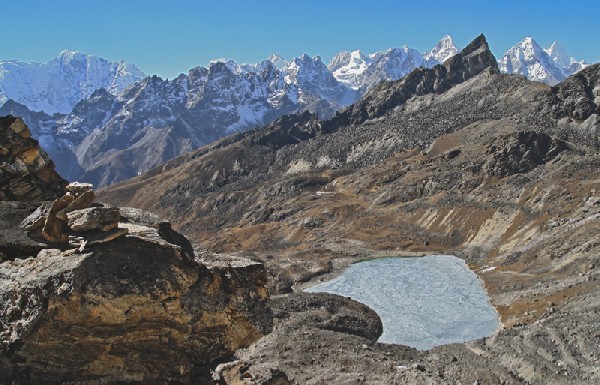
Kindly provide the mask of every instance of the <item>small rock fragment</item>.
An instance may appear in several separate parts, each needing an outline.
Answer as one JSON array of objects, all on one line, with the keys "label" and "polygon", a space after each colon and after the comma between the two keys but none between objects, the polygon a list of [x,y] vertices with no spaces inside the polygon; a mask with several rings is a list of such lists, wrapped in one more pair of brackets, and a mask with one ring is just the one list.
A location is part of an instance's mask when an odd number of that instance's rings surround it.
[{"label": "small rock fragment", "polygon": [[45,222],[42,234],[47,241],[55,243],[68,243],[68,236],[65,232],[67,223],[56,216],[57,213],[71,204],[74,200],[73,196],[65,195],[65,196],[58,198],[53,202]]},{"label": "small rock fragment", "polygon": [[42,204],[32,213],[26,218],[22,222],[19,227],[26,231],[32,231],[43,228],[50,208],[49,204]]},{"label": "small rock fragment", "polygon": [[80,246],[82,252],[85,247],[108,242],[126,235],[129,233],[128,228],[121,227],[117,227],[109,231],[99,233],[95,233],[91,236],[87,236]]},{"label": "small rock fragment", "polygon": [[93,185],[89,183],[72,182],[68,186],[67,184],[66,190],[76,196],[78,196],[93,189]]},{"label": "small rock fragment", "polygon": [[119,222],[120,214],[119,208],[113,207],[93,207],[85,209],[76,210],[67,214],[69,228],[74,231],[78,232],[82,232],[94,230],[108,231],[117,227]]},{"label": "small rock fragment", "polygon": [[65,208],[59,211],[56,215],[60,220],[68,221],[67,217],[67,213],[87,208],[91,206],[95,199],[95,194],[92,190],[88,190],[77,196],[74,201]]}]

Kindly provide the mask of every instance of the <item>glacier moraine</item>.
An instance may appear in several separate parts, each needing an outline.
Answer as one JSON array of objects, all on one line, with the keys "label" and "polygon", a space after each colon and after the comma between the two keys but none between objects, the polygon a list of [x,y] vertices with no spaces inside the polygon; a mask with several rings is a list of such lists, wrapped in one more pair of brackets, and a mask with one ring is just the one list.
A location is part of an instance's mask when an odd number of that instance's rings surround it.
[{"label": "glacier moraine", "polygon": [[327,292],[351,298],[372,308],[380,317],[383,324],[383,333],[378,342],[406,345],[424,350],[440,345],[468,341],[491,335],[500,327],[498,314],[491,305],[480,280],[460,258],[446,255],[433,256],[402,258],[384,258],[360,262],[352,265],[341,275],[330,281],[322,283],[305,291],[312,292]]}]

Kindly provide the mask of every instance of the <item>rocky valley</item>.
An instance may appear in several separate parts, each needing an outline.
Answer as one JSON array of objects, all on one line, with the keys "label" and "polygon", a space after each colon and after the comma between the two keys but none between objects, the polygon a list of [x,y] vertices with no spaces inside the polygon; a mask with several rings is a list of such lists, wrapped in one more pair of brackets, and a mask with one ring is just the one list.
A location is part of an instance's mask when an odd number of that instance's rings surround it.
[{"label": "rocky valley", "polygon": [[[418,69],[398,81],[380,83],[356,103],[324,122],[309,113],[284,117],[268,127],[233,136],[180,157],[132,180],[101,190],[100,199],[150,210],[173,219],[179,229],[215,252],[243,251],[260,259],[267,266],[275,319],[275,331],[236,356],[245,364],[227,369],[247,372],[268,365],[286,373],[290,381],[298,383],[557,383],[594,383],[598,378],[597,276],[598,272],[598,143],[599,67],[592,65],[554,87],[501,73],[482,35],[461,52],[433,69]],[[325,326],[338,316],[300,290],[358,260],[375,256],[442,252],[462,256],[483,280],[505,328],[492,337],[470,343],[440,347],[424,352],[382,344],[353,332],[341,334]]]},{"label": "rocky valley", "polygon": [[[325,118],[312,110],[280,116],[272,124],[231,135],[175,158],[133,178],[93,192],[88,184],[66,184],[20,120],[10,117],[2,119],[3,177],[10,186],[1,205],[2,228],[0,276],[2,353],[0,381],[7,384],[59,383],[282,384],[591,384],[599,382],[600,304],[599,290],[600,146],[597,134],[600,122],[600,65],[591,65],[553,86],[501,72],[483,34],[438,65],[415,68],[396,80],[374,83],[359,100]],[[381,256],[415,256],[442,253],[460,256],[481,279],[503,326],[490,337],[423,350],[376,342],[384,330],[376,312],[350,298],[302,291],[339,274],[353,262]],[[111,96],[99,90],[95,102],[109,105]],[[162,91],[179,85],[149,78]],[[348,55],[359,68],[365,56]],[[227,63],[217,63],[214,70],[231,71]],[[163,113],[150,105],[148,113]]]}]

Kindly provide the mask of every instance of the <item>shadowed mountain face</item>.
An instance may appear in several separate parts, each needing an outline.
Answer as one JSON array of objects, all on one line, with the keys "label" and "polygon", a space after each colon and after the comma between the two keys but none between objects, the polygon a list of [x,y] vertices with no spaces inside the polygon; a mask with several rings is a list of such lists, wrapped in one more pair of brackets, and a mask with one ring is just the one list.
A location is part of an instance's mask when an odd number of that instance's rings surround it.
[{"label": "shadowed mountain face", "polygon": [[[173,160],[131,180],[102,190],[99,197],[104,200],[153,210],[173,220],[177,228],[216,251],[252,251],[264,261],[271,272],[270,290],[281,293],[290,292],[293,286],[367,256],[442,252],[459,255],[478,271],[505,326],[528,325],[503,331],[492,339],[458,347],[442,348],[415,358],[426,363],[424,371],[390,371],[385,366],[386,348],[374,346],[352,370],[323,347],[322,365],[310,363],[312,341],[321,338],[330,349],[342,348],[335,338],[319,330],[305,337],[301,329],[283,327],[241,356],[251,363],[278,362],[279,367],[298,382],[329,378],[331,383],[349,383],[364,374],[365,367],[375,368],[371,383],[420,383],[433,378],[433,383],[488,381],[492,383],[563,383],[598,381],[594,343],[587,336],[598,331],[597,323],[598,287],[593,283],[599,271],[600,165],[598,130],[600,65],[591,66],[554,87],[501,73],[482,35],[460,53],[433,69],[417,69],[401,80],[379,84],[356,103],[327,121],[320,121],[308,113],[283,117],[271,126],[227,138]],[[344,347],[363,344],[345,336]],[[558,360],[570,378],[555,368]],[[541,350],[555,352],[546,356],[537,353]],[[443,362],[457,362],[453,370]],[[339,374],[333,379],[327,376],[332,370]]]}]

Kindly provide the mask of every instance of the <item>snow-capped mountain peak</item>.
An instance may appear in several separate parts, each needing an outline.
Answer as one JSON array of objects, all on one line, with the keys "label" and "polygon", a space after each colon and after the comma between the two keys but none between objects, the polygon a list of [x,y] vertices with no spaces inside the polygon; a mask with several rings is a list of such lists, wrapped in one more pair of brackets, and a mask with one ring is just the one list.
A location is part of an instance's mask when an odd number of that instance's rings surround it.
[{"label": "snow-capped mountain peak", "polygon": [[451,36],[446,34],[436,45],[436,46],[429,51],[427,51],[423,54],[424,58],[428,61],[435,60],[441,63],[445,62],[448,59],[458,53],[458,49]]},{"label": "snow-capped mountain peak", "polygon": [[134,65],[121,61],[117,62],[86,54],[76,51],[64,50],[57,57],[44,64],[38,63],[27,63],[15,61],[0,61],[0,104],[12,99],[36,111],[43,111],[50,114],[57,113],[69,113],[80,100],[91,96],[96,89],[103,88],[115,95],[121,92],[129,86],[145,77],[144,73]]},{"label": "snow-capped mountain peak", "polygon": [[540,57],[542,52],[545,52],[537,42],[531,37],[527,37],[517,44],[518,49],[514,52],[521,53],[524,60],[533,60]]},{"label": "snow-capped mountain peak", "polygon": [[559,43],[555,41],[550,47],[544,50],[552,59],[557,64],[562,67],[568,67],[571,63],[572,59],[565,48]]},{"label": "snow-capped mountain peak", "polygon": [[570,55],[567,51],[564,46],[559,43],[555,41],[549,48],[545,49],[545,51],[556,64],[562,68],[565,75],[568,76],[581,70],[586,67],[590,65],[590,64],[584,61],[578,61]]},{"label": "snow-capped mountain peak", "polygon": [[329,103],[340,106],[349,104],[355,101],[358,96],[345,85],[340,83],[328,69],[322,61],[320,56],[311,57],[305,54],[300,57],[292,59],[289,63],[283,70],[285,82],[289,85],[292,85],[298,89],[298,97],[304,102],[308,102],[305,95],[313,95],[325,100]]},{"label": "snow-capped mountain peak", "polygon": [[432,50],[422,53],[405,45],[400,48],[392,48],[366,55],[359,50],[351,51],[343,51],[336,55],[328,65],[328,69],[338,81],[356,90],[361,89],[366,90],[382,80],[396,80],[421,66],[429,67],[441,63],[457,53],[458,49],[450,35],[445,35]]},{"label": "snow-capped mountain peak", "polygon": [[272,54],[268,59],[274,66],[276,68],[279,70],[283,69],[285,67],[289,64],[283,57],[278,54]]},{"label": "snow-capped mountain peak", "polygon": [[69,61],[73,60],[77,57],[83,58],[85,55],[78,51],[64,50],[59,53],[59,54],[57,58],[63,61]]},{"label": "snow-capped mountain peak", "polygon": [[338,81],[351,87],[352,88],[357,89],[361,86],[355,82],[356,78],[366,70],[372,62],[372,60],[369,56],[365,55],[359,50],[353,51],[343,51],[336,55],[330,62],[328,66],[329,70]]},{"label": "snow-capped mountain peak", "polygon": [[555,41],[549,48],[544,49],[531,37],[526,37],[508,50],[498,62],[500,70],[505,73],[513,74],[520,74],[525,76],[531,80],[543,82],[552,85],[556,84],[573,74],[586,67],[588,64],[584,62],[578,62],[568,54],[565,48]]}]

